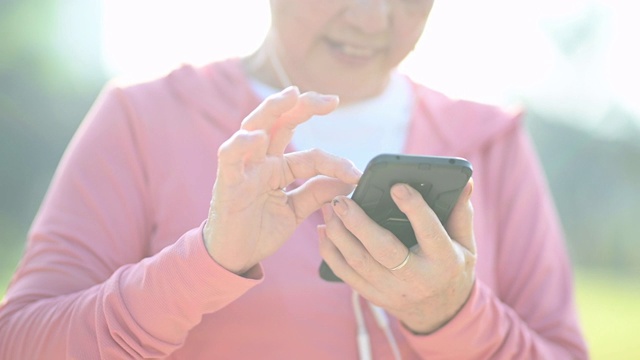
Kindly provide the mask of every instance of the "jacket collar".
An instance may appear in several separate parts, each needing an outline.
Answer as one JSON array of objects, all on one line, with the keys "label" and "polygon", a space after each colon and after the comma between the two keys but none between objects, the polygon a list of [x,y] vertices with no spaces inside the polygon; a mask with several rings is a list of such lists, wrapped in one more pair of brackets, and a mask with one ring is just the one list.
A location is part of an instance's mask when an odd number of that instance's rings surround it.
[{"label": "jacket collar", "polygon": [[252,90],[239,58],[233,58],[223,61],[214,63],[201,67],[185,65],[169,74],[169,80],[178,95],[191,107],[200,111],[213,122],[215,126],[232,134],[239,129],[241,121],[254,109],[259,105],[260,101]]},{"label": "jacket collar", "polygon": [[497,137],[502,136],[519,123],[522,116],[522,109],[516,108],[506,111],[498,107],[465,100],[453,99],[419,84],[413,83],[415,98],[412,120],[405,150],[410,153],[417,153],[447,156],[458,156],[465,157],[490,143]]},{"label": "jacket collar", "polygon": [[[521,121],[522,111],[519,107],[506,112],[497,107],[464,100],[450,98],[438,92],[411,81],[415,97],[414,105],[405,151],[409,153],[465,157],[504,134]],[[237,131],[242,120],[259,105],[260,101],[253,91],[239,58],[234,58],[210,64],[202,67],[184,66],[172,72],[169,76],[169,80],[178,95],[187,103],[211,119],[215,126],[229,133]]]}]

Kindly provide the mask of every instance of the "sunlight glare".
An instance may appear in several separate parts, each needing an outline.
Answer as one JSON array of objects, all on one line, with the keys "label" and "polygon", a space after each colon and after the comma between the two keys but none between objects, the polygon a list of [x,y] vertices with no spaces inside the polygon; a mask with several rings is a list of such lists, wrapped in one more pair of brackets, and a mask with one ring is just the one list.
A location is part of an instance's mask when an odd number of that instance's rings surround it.
[{"label": "sunlight glare", "polygon": [[[436,1],[424,35],[415,50],[401,66],[401,70],[411,74],[416,79],[451,96],[501,105],[517,102],[523,96],[543,102],[547,109],[565,114],[573,112],[596,119],[610,106],[613,97],[640,113],[640,102],[634,85],[640,81],[637,65],[640,61],[640,52],[633,37],[640,32],[635,16],[639,6],[622,0],[577,0],[524,2],[507,0],[450,0]],[[180,1],[124,0],[104,0],[103,5],[103,54],[109,74],[141,78],[165,72],[183,62],[198,64],[224,58],[248,54],[256,48],[265,36],[270,20],[268,2],[263,0],[217,1],[185,0]],[[573,31],[571,21],[594,10],[607,27],[598,29],[596,42],[587,46],[593,51],[571,59],[562,53],[562,44],[557,31]]]},{"label": "sunlight glare", "polygon": [[[110,74],[119,76],[137,78],[151,77],[165,72],[184,62],[200,64],[214,60],[248,54],[257,47],[265,35],[270,21],[267,1],[212,1],[192,0],[170,1],[140,0],[106,0],[102,2],[103,8],[103,52],[105,65]],[[248,2],[253,9],[247,11]]]}]

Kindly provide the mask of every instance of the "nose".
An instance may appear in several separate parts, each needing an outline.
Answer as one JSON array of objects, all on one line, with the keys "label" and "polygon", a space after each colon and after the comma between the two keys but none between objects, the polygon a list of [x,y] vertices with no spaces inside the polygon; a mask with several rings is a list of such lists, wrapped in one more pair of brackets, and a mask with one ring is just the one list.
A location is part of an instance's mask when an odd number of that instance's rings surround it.
[{"label": "nose", "polygon": [[386,30],[390,24],[391,7],[388,0],[353,0],[345,12],[345,16],[346,20],[363,32],[366,33],[377,33]]}]

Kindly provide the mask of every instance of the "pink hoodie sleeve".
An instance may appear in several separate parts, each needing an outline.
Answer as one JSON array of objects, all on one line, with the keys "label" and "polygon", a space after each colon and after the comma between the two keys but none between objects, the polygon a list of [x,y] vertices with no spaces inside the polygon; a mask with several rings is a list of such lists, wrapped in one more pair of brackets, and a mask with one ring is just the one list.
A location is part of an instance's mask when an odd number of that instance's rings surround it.
[{"label": "pink hoodie sleeve", "polygon": [[150,256],[147,247],[153,232],[152,210],[149,205],[143,153],[132,127],[137,126],[121,97],[121,89],[106,91],[92,110],[74,138],[62,161],[30,233],[26,252],[0,308],[0,359],[49,359],[142,358],[166,356],[181,346],[189,330],[198,324],[204,314],[214,312],[236,299],[262,280],[262,269],[257,265],[246,278],[237,276],[218,266],[207,254],[198,225],[157,254]]},{"label": "pink hoodie sleeve", "polygon": [[[452,321],[434,333],[426,336],[419,336],[403,330],[416,352],[426,359],[586,359],[588,355],[576,314],[571,266],[565,248],[562,231],[535,153],[529,139],[520,126],[510,128],[495,145],[487,149],[483,159],[474,160],[474,168],[490,169],[490,175],[482,178],[491,180],[488,193],[493,195],[484,200],[497,210],[496,217],[502,220],[498,238],[487,240],[496,242],[496,261],[497,286],[491,288],[478,279],[466,304]],[[480,258],[483,251],[479,248]]]}]

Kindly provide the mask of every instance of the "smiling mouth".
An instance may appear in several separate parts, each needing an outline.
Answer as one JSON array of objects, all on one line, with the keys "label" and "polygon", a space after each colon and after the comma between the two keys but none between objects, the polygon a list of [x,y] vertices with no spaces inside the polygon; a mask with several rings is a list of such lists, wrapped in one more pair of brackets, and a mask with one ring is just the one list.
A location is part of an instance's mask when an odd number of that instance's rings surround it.
[{"label": "smiling mouth", "polygon": [[355,58],[362,59],[368,59],[373,57],[379,53],[381,49],[376,47],[360,46],[343,43],[327,39],[327,42],[332,49],[344,55]]}]

